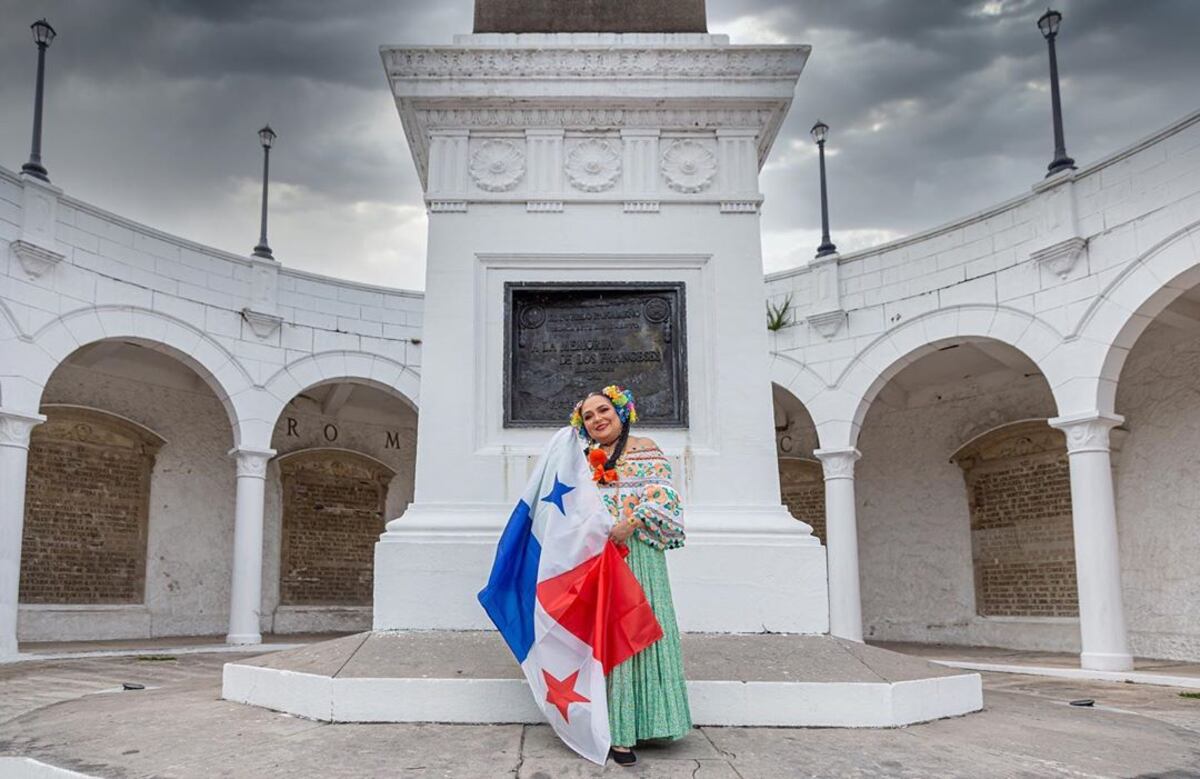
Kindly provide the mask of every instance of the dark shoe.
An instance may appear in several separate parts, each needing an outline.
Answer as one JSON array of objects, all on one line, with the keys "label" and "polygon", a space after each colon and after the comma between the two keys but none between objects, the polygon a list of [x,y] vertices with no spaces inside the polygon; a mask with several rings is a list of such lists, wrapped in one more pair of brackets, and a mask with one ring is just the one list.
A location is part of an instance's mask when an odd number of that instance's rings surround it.
[{"label": "dark shoe", "polygon": [[632,750],[626,751],[618,751],[614,749],[610,749],[610,755],[614,762],[620,766],[627,767],[635,765],[637,761],[637,757]]}]

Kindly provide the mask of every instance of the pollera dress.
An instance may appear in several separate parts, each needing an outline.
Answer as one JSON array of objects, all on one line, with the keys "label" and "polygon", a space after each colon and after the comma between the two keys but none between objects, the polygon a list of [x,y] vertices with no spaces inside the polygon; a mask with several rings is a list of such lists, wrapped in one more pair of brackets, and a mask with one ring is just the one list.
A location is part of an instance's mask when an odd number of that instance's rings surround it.
[{"label": "pollera dress", "polygon": [[671,468],[663,453],[657,447],[624,453],[617,463],[618,482],[599,485],[602,498],[616,522],[634,516],[644,524],[627,541],[630,552],[626,560],[643,589],[663,631],[661,639],[611,670],[607,680],[611,743],[615,746],[632,747],[639,741],[651,739],[677,739],[687,734],[692,726],[675,612],[672,600],[665,555],[665,551],[683,546],[685,537],[682,522],[682,509],[678,495],[671,484]]}]

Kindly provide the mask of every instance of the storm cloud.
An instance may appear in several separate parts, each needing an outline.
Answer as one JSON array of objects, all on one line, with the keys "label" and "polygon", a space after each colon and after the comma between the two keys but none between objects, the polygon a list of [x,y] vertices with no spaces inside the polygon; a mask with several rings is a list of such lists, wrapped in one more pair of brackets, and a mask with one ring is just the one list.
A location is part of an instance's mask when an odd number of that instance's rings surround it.
[{"label": "storm cloud", "polygon": [[[245,255],[256,241],[260,154],[255,131],[268,120],[280,135],[272,159],[271,245],[284,265],[373,283],[422,288],[426,221],[419,186],[377,53],[380,44],[444,43],[472,26],[471,0],[322,2],[317,0],[106,0],[102,2],[5,0],[0,41],[0,165],[16,170],[27,157],[36,53],[26,25],[45,15],[60,33],[49,51],[44,159],[54,182],[76,197],[196,241]],[[922,230],[1026,191],[1044,175],[1052,150],[1045,42],[1034,25],[1045,5],[1027,0],[840,0],[834,1],[708,0],[709,31],[729,34],[735,43],[807,43],[814,47],[789,117],[762,176],[765,266],[769,272],[807,262],[819,240],[815,151],[807,130],[818,117],[830,125],[829,163],[832,237],[843,252]],[[1059,47],[1068,153],[1083,165],[1200,108],[1199,3],[1183,0],[1074,0],[1057,5],[1064,15]]]}]

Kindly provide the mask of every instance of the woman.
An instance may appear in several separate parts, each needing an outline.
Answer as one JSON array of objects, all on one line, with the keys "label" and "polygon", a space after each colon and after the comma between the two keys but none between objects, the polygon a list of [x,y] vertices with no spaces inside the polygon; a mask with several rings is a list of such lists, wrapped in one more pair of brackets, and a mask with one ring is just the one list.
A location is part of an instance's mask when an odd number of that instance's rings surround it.
[{"label": "woman", "polygon": [[630,425],[638,420],[632,392],[614,385],[592,393],[577,404],[570,420],[589,447],[589,458],[603,498],[615,521],[609,538],[629,548],[627,560],[663,630],[663,638],[610,671],[608,678],[608,702],[613,760],[624,767],[637,763],[632,748],[637,742],[650,739],[679,739],[692,728],[681,655],[678,631],[667,572],[665,551],[684,545],[681,504],[671,482],[671,467],[652,439],[630,435]]}]

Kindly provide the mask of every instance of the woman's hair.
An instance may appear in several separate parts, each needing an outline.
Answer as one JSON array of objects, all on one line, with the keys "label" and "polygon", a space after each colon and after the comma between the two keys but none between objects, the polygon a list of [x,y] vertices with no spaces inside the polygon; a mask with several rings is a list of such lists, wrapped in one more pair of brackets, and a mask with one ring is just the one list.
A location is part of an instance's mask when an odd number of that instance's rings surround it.
[{"label": "woman's hair", "polygon": [[627,444],[631,425],[637,421],[637,413],[632,391],[615,385],[610,385],[602,390],[589,392],[583,399],[576,403],[570,419],[570,425],[575,426],[581,439],[588,443],[593,442],[586,430],[582,415],[582,407],[587,400],[595,396],[602,397],[612,405],[622,426],[616,446],[604,465],[606,470],[614,468],[617,461],[623,453]]}]

